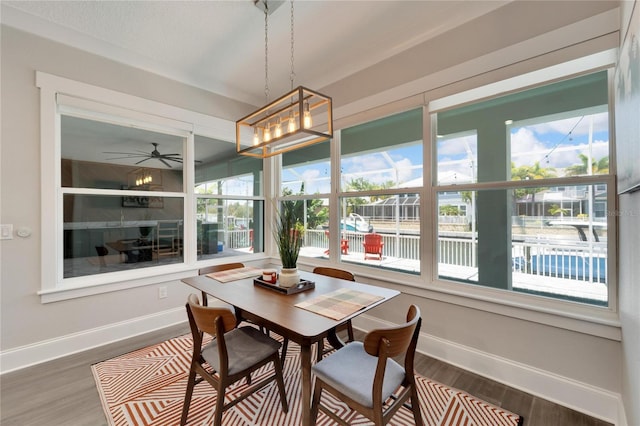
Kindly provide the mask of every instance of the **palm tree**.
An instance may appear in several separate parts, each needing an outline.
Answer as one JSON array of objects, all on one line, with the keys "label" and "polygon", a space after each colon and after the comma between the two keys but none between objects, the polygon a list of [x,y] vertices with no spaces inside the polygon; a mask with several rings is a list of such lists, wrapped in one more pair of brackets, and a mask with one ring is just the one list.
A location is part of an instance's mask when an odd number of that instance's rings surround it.
[{"label": "palm tree", "polygon": [[[588,164],[589,160],[587,156],[581,153],[578,155],[581,162],[580,164],[575,164],[565,169],[566,176],[571,176],[588,175]],[[591,171],[593,175],[598,174],[607,174],[609,171],[609,157],[607,156],[598,160],[592,159],[591,166]]]},{"label": "palm tree", "polygon": [[549,214],[556,216],[558,215],[563,216],[569,213],[569,209],[560,207],[558,204],[552,204],[548,209]]},{"label": "palm tree", "polygon": [[[525,166],[516,167],[512,161],[511,166],[511,172],[512,180],[536,180],[556,177],[555,168],[551,167],[545,168],[540,166],[539,161],[536,161],[533,166]],[[521,198],[531,193],[531,199],[532,211],[535,206],[535,193],[548,189],[543,187],[535,187],[531,188],[527,188],[517,189],[515,192],[517,198]]]}]

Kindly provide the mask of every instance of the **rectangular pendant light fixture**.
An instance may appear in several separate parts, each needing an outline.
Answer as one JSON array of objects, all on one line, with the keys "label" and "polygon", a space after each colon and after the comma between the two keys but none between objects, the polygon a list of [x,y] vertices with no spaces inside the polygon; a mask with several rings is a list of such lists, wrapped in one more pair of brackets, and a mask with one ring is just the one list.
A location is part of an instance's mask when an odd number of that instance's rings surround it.
[{"label": "rectangular pendant light fixture", "polygon": [[236,122],[236,142],[237,152],[242,155],[260,158],[265,158],[324,141],[333,137],[332,99],[329,97],[301,86]]}]

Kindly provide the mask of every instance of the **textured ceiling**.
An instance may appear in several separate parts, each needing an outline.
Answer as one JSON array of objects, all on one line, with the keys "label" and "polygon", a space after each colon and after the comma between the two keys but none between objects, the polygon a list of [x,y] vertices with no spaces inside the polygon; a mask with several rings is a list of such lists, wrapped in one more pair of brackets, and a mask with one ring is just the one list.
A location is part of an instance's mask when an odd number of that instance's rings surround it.
[{"label": "textured ceiling", "polygon": [[[265,102],[264,13],[250,0],[230,1],[2,1],[2,22],[27,31],[241,101],[257,105]],[[295,86],[302,85],[319,90],[326,86],[503,5],[509,1],[321,1],[301,0],[294,3],[294,48]],[[290,90],[291,49],[290,44],[290,4],[286,1],[269,16],[269,86],[272,99]]]}]

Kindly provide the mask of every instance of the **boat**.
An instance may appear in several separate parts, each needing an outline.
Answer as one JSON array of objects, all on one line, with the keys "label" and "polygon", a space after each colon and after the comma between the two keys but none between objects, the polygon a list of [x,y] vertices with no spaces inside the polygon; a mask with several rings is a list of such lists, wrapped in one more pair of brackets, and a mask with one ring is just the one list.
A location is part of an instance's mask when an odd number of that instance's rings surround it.
[{"label": "boat", "polygon": [[599,230],[606,232],[607,228],[606,222],[602,222],[592,221],[590,222],[582,220],[552,220],[545,223],[548,226],[559,226],[572,227],[576,230],[581,241],[588,241],[587,234],[585,231],[588,231],[590,227],[595,241],[596,242],[601,242],[601,237],[598,232]]},{"label": "boat", "polygon": [[355,213],[352,213],[347,217],[341,220],[340,229],[353,232],[373,233],[373,226],[368,223],[363,217]]}]

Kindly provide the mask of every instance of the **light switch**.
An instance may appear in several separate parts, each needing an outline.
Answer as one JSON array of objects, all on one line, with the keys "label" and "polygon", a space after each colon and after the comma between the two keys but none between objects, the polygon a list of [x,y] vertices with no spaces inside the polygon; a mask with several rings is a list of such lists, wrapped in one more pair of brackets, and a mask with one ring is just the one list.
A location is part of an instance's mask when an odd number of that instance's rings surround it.
[{"label": "light switch", "polygon": [[0,239],[4,240],[13,239],[13,225],[11,224],[2,224],[0,229]]}]

